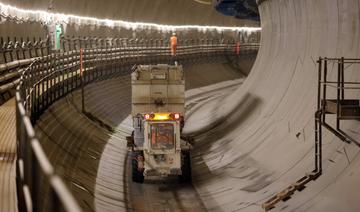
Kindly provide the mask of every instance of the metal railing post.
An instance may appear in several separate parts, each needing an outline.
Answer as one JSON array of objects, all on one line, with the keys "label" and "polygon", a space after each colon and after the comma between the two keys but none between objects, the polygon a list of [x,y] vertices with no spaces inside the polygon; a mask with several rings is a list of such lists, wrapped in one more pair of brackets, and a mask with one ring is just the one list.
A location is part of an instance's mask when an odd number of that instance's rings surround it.
[{"label": "metal railing post", "polygon": [[341,74],[342,76],[341,69],[342,65],[341,64],[342,62],[340,58],[338,61],[337,59],[337,66],[338,64],[337,71],[337,89],[336,108],[337,106],[336,111],[336,129],[339,130],[340,126],[340,122],[339,118],[340,114],[340,108],[341,90]]},{"label": "metal railing post", "polygon": [[344,75],[344,66],[345,60],[344,62],[344,57],[342,57],[341,60],[341,100],[344,100],[344,82],[345,84],[344,80],[345,82]]},{"label": "metal railing post", "polygon": [[81,88],[82,104],[82,112],[85,113],[85,104],[84,87],[84,80],[83,65],[84,65],[83,62],[84,51],[81,47],[80,52],[80,72]]},{"label": "metal railing post", "polygon": [[319,168],[319,160],[321,160],[319,150],[319,146],[322,135],[321,115],[320,109],[321,101],[321,81],[322,63],[322,59],[323,58],[319,57],[318,64],[318,82],[317,101],[317,111],[315,114],[315,172],[321,171]]},{"label": "metal railing post", "polygon": [[323,83],[323,87],[322,104],[322,112],[323,110],[322,117],[322,123],[325,123],[325,118],[326,118],[324,110],[325,112],[326,110],[326,92],[327,86],[326,88],[327,84],[327,64],[328,62],[326,56],[324,59],[324,68]]}]

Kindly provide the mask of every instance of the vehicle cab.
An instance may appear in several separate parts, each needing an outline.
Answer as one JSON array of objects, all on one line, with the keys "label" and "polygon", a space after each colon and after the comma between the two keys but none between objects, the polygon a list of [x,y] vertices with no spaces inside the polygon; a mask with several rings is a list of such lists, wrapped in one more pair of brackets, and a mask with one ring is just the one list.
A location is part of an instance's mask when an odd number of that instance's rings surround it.
[{"label": "vehicle cab", "polygon": [[157,175],[155,176],[172,175],[177,175],[181,174],[181,143],[180,134],[181,122],[179,113],[155,113],[151,114],[144,114],[144,130],[145,140],[143,150],[144,148],[144,160],[145,158],[144,175],[146,176]]}]

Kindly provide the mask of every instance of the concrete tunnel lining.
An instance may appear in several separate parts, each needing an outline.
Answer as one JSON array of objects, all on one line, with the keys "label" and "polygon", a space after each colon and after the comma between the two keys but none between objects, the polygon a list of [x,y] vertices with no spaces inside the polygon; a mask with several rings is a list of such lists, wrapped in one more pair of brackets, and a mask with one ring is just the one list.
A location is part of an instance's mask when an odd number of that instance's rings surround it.
[{"label": "concrete tunnel lining", "polygon": [[[209,170],[200,170],[193,174],[200,179],[194,186],[208,209],[216,211],[221,210],[261,211],[260,205],[264,200],[305,174],[313,168],[313,116],[315,111],[316,71],[315,61],[318,56],[337,57],[359,57],[359,0],[320,0],[316,1],[306,0],[299,1],[293,0],[280,1],[270,0],[262,2],[259,7],[262,23],[262,37],[260,50],[253,69],[241,88],[221,101],[227,104],[218,102],[212,111],[214,121],[229,116],[229,111],[240,110],[239,117],[251,104],[251,100],[246,104],[240,104],[244,100],[255,99],[259,102],[253,112],[247,115],[245,120],[224,135],[208,144],[207,140],[219,129],[214,128],[206,134],[197,134],[198,149],[194,157],[198,163],[195,167],[207,168]],[[360,189],[351,189],[359,185],[359,149],[353,144],[345,144],[328,132],[324,137],[326,141],[324,151],[324,174],[316,181],[309,184],[307,188],[286,202],[280,203],[275,210],[290,211],[360,211],[358,200]],[[343,125],[346,130],[359,131],[359,122],[348,122]],[[354,67],[350,67],[348,76],[354,79],[360,80],[359,76]],[[233,117],[224,122],[229,126],[238,122],[238,117]],[[331,68],[330,76],[335,77],[335,69]],[[302,140],[294,135],[299,132],[303,135]],[[355,98],[359,98],[359,92],[350,94]],[[247,175],[239,176],[244,170],[248,170]],[[349,159],[345,157],[344,149],[346,149]],[[264,185],[261,187],[252,186],[258,184]]]},{"label": "concrete tunnel lining", "polygon": [[[232,116],[230,111],[243,109],[239,105],[249,94],[261,102],[257,112],[246,117],[246,121],[225,136],[211,144],[206,143],[207,136],[199,135],[201,149],[205,145],[210,146],[199,153],[201,158],[210,158],[213,163],[203,162],[212,172],[203,178],[209,178],[215,175],[213,183],[204,181],[204,185],[195,185],[201,197],[202,190],[209,192],[222,188],[222,192],[203,199],[208,208],[215,210],[230,210],[261,211],[259,205],[273,194],[286,187],[313,169],[313,159],[314,129],[313,125],[316,100],[316,60],[319,56],[326,57],[339,57],[343,56],[353,58],[359,57],[359,41],[355,38],[359,33],[359,1],[278,1],[272,0],[262,2],[259,8],[262,22],[262,33],[260,50],[252,71],[242,86],[225,100],[219,101],[218,107],[213,107],[212,114],[218,116],[214,120]],[[359,211],[359,204],[356,200],[360,191],[346,188],[357,185],[359,149],[355,144],[345,144],[326,130],[324,149],[324,174],[317,181],[309,183],[308,187],[286,202],[280,203],[276,210],[293,211]],[[248,181],[230,176],[234,169],[240,169],[245,166],[255,167],[262,177],[262,182],[269,180],[262,187],[249,191],[247,186],[258,184],[254,179]],[[354,121],[344,121],[343,126],[346,130],[359,131],[359,123]],[[347,69],[347,77],[359,81],[358,66]],[[352,92],[348,98],[359,98],[359,92]],[[330,74],[334,79],[336,69],[332,67]],[[295,135],[299,132],[303,134],[300,140]],[[234,124],[239,120],[227,120],[230,124]],[[338,197],[340,191],[349,195]],[[349,157],[349,162],[344,154],[345,149]],[[225,143],[229,151],[223,151]],[[232,169],[226,169],[229,165]],[[335,163],[331,162],[335,158]]]},{"label": "concrete tunnel lining", "polygon": [[81,16],[94,17],[106,19],[123,20],[135,22],[146,22],[162,24],[181,25],[208,25],[231,26],[240,26],[244,25],[251,26],[259,26],[258,22],[254,21],[234,19],[233,17],[225,16],[215,11],[211,5],[206,5],[198,3],[193,0],[176,1],[172,0],[155,0],[157,1],[139,0],[135,1],[131,0],[123,0],[119,1],[115,0],[105,0],[101,1],[91,0],[80,0],[76,1],[68,0],[36,0],[32,1],[12,0],[2,0],[3,3],[23,8],[35,10],[49,10],[56,13],[75,14]]},{"label": "concrete tunnel lining", "polygon": [[[129,75],[91,84],[85,88],[87,110],[104,122],[117,129],[111,135],[105,130],[90,121],[80,113],[81,103],[80,92],[76,91],[51,106],[41,117],[36,126],[36,130],[39,135],[46,152],[50,153],[49,158],[74,194],[84,209],[100,211],[135,210],[154,210],[159,207],[166,208],[201,211],[206,209],[191,185],[165,184],[151,184],[140,185],[132,183],[129,177],[129,156],[127,155],[125,137],[130,134],[127,117],[131,109],[131,92]],[[214,83],[241,77],[241,73],[224,64],[210,64],[185,66],[186,88],[191,89]],[[193,101],[197,101],[198,96],[207,89],[203,88],[199,93],[193,93]],[[244,62],[251,66],[253,60],[245,55]],[[238,82],[224,89],[234,90],[238,86]],[[204,73],[211,77],[200,80]],[[165,203],[160,199],[167,199]]]}]

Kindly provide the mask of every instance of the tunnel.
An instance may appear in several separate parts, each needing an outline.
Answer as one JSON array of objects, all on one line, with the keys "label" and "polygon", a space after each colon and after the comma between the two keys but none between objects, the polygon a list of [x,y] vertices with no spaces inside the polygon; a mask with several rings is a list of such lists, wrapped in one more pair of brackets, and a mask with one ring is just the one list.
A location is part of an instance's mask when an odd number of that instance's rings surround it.
[{"label": "tunnel", "polygon": [[[36,0],[32,1],[2,0],[0,4],[0,171],[0,211],[242,211],[246,212],[269,211],[346,211],[353,212],[360,211],[360,135],[359,75],[360,57],[360,0],[186,0],[182,1],[168,0],[148,1],[144,0],[102,1]],[[155,180],[148,179],[143,183],[134,182],[131,176],[133,156],[126,143],[134,130],[132,112],[133,74],[140,65],[155,66],[159,64],[175,66],[181,65],[184,71],[184,125],[180,135],[191,143],[191,182],[182,183],[171,177]],[[169,43],[174,32],[178,40],[177,53],[172,55]]]}]

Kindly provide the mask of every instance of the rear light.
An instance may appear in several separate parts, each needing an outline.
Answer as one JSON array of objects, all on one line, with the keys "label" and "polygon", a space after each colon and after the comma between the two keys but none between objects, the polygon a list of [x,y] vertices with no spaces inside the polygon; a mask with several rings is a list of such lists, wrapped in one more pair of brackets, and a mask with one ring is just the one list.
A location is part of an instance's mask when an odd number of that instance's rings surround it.
[{"label": "rear light", "polygon": [[180,114],[176,113],[175,112],[174,117],[175,119],[179,119],[180,118]]},{"label": "rear light", "polygon": [[154,119],[155,115],[156,114],[144,114],[144,119],[147,120]]}]

